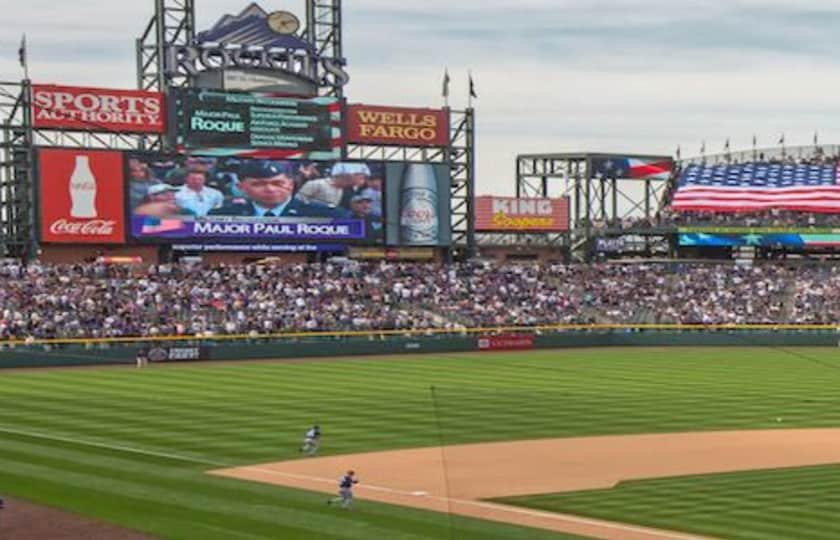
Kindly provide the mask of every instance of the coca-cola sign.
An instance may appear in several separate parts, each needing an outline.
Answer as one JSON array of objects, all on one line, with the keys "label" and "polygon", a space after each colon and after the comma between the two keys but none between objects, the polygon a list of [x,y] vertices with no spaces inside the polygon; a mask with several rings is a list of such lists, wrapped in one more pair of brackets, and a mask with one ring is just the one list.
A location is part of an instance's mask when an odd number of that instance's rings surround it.
[{"label": "coca-cola sign", "polygon": [[109,131],[143,133],[165,133],[165,112],[163,95],[155,92],[48,85],[32,85],[33,123],[36,128],[74,129],[96,131]]},{"label": "coca-cola sign", "polygon": [[41,241],[45,243],[85,243],[106,244],[125,243],[124,206],[123,202],[124,188],[123,156],[121,152],[71,149],[52,149],[42,148],[38,152],[40,224]]},{"label": "coca-cola sign", "polygon": [[112,235],[116,226],[116,221],[110,220],[101,220],[79,221],[74,222],[64,219],[60,219],[50,224],[50,233],[58,235],[90,235],[103,237]]}]

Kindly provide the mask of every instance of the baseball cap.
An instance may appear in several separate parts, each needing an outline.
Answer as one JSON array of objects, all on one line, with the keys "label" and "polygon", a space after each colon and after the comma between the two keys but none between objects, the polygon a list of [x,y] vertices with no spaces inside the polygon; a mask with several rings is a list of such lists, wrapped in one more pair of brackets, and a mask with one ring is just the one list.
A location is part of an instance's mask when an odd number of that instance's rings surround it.
[{"label": "baseball cap", "polygon": [[357,163],[339,162],[332,167],[331,174],[332,176],[341,175],[349,175],[362,174],[367,176],[371,176],[371,171],[367,165],[363,163]]},{"label": "baseball cap", "polygon": [[261,179],[262,178],[269,178],[283,174],[293,179],[295,172],[294,168],[289,162],[265,160],[246,160],[239,172],[240,181],[249,178]]},{"label": "baseball cap", "polygon": [[363,192],[361,193],[356,195],[351,198],[350,201],[351,203],[356,202],[368,200],[366,201],[372,201],[373,199],[368,195],[367,195]]},{"label": "baseball cap", "polygon": [[147,196],[155,195],[169,191],[178,191],[179,189],[177,187],[162,183],[154,184],[147,189]]},{"label": "baseball cap", "polygon": [[372,163],[368,165],[370,172],[370,177],[380,178],[384,178],[385,169],[383,165],[378,163]]}]

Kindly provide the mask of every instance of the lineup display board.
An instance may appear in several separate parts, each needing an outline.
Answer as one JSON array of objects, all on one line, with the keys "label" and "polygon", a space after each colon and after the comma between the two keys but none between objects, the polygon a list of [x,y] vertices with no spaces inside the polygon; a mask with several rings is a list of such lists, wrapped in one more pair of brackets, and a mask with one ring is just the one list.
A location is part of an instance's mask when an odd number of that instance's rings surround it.
[{"label": "lineup display board", "polygon": [[342,153],[341,102],[334,97],[320,97],[308,99],[296,99],[263,93],[230,92],[196,89],[182,89],[173,93],[173,119],[175,144],[180,148],[209,155],[255,157],[278,159],[300,158],[318,160],[338,159]]}]

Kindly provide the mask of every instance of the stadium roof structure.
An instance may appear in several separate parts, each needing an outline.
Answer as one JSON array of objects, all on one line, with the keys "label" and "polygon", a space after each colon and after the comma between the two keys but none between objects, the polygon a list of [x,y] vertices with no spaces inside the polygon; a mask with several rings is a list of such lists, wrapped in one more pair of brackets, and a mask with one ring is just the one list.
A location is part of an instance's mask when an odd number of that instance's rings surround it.
[{"label": "stadium roof structure", "polygon": [[577,159],[600,158],[621,158],[648,159],[662,161],[674,160],[673,156],[667,156],[647,154],[614,153],[592,152],[564,152],[562,153],[548,153],[526,154],[520,154],[516,157],[523,159]]},{"label": "stadium roof structure", "polygon": [[[668,155],[597,152],[565,152],[561,153],[519,154],[516,161],[516,197],[568,198],[572,225],[570,247],[573,252],[584,251],[611,225],[630,218],[651,220],[664,206],[676,165],[674,158]],[[667,235],[657,230],[650,230],[649,236],[656,236],[659,242],[665,242]]]}]

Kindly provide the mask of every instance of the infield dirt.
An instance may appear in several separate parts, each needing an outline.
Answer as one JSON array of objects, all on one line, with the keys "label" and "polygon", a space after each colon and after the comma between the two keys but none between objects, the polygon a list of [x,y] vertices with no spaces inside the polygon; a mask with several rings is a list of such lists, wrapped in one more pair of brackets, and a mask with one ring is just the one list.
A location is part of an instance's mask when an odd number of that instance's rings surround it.
[{"label": "infield dirt", "polygon": [[354,469],[362,480],[356,490],[357,498],[599,538],[628,540],[675,539],[700,538],[687,534],[555,513],[537,511],[484,501],[492,498],[609,488],[623,481],[667,477],[840,463],[840,429],[773,430],[631,435],[520,441],[424,448],[315,458],[255,465],[211,471],[212,474],[334,494],[339,476],[349,469]]}]

